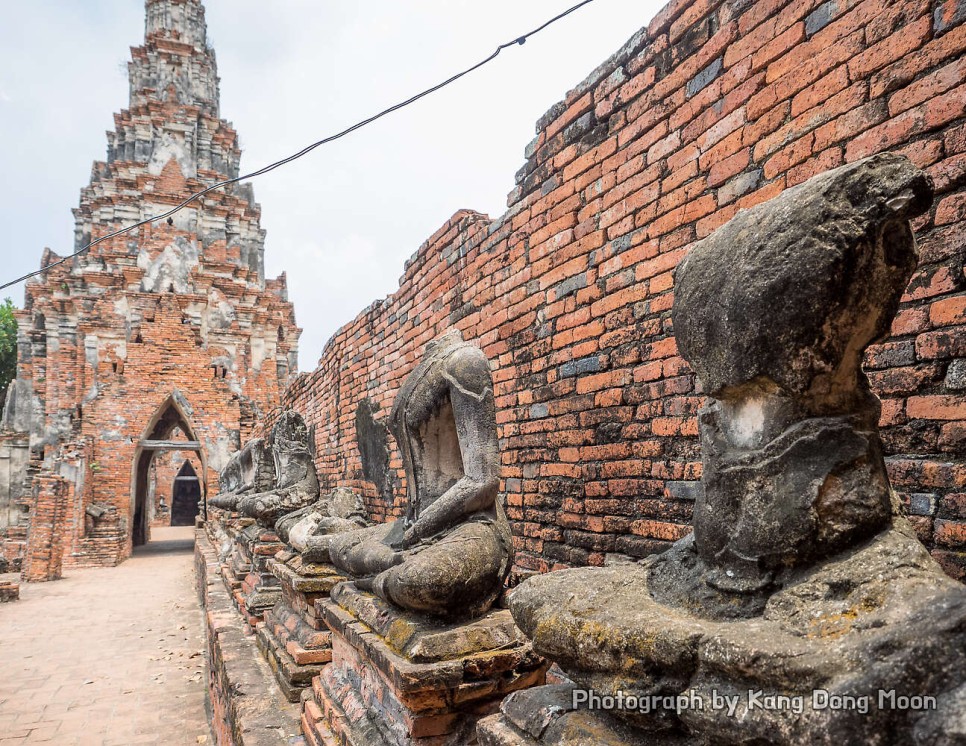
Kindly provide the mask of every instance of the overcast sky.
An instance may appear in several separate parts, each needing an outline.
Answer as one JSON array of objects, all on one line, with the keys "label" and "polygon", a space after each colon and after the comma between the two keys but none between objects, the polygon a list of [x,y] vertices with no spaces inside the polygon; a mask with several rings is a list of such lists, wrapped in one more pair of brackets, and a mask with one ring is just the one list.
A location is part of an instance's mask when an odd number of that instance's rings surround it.
[{"label": "overcast sky", "polygon": [[[396,290],[405,260],[458,209],[470,208],[494,216],[500,215],[538,118],[652,18],[664,0],[596,0],[519,47],[508,48],[497,61],[435,95],[253,182],[267,231],[266,264],[270,277],[287,270],[298,322],[304,330],[300,345],[300,369],[313,370],[326,339],[373,301]],[[328,0],[207,0],[208,30],[218,56],[223,116],[236,125],[243,150],[242,169],[247,172],[287,155],[448,77],[491,53],[496,46],[540,25],[577,0],[428,0],[351,2]],[[44,245],[63,255],[72,249],[73,209],[94,161],[106,155],[105,129],[113,128],[112,114],[127,105],[129,48],[143,42],[143,3],[138,0],[0,0],[0,224],[3,230],[0,271],[3,281],[38,268]],[[7,292],[19,306],[23,300],[23,285]]]}]

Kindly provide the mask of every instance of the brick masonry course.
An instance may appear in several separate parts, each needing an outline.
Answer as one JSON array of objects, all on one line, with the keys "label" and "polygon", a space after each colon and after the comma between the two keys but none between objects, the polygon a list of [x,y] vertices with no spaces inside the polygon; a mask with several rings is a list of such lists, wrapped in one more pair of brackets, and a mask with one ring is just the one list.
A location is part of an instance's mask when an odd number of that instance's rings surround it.
[{"label": "brick masonry course", "polygon": [[[25,574],[30,580],[58,576],[61,566],[113,565],[129,556],[141,529],[147,539],[163,493],[170,504],[174,474],[165,458],[155,470],[160,485],[151,501],[142,440],[178,437],[201,444],[193,465],[206,493],[217,494],[219,471],[252,430],[259,414],[272,410],[297,366],[298,329],[284,276],[265,278],[261,211],[248,184],[213,191],[175,215],[105,241],[27,282],[23,309],[18,312],[18,371],[0,427],[0,543],[9,560],[24,551],[22,510],[33,527],[27,539]],[[115,115],[105,162],[96,162],[75,211],[74,250],[144,218],[165,212],[201,189],[239,174],[239,138],[230,123],[220,117],[217,69],[200,0],[148,0],[145,43],[130,50],[130,106]],[[173,410],[181,417],[179,428],[151,433]],[[47,248],[40,266],[48,266],[62,258]]]}]

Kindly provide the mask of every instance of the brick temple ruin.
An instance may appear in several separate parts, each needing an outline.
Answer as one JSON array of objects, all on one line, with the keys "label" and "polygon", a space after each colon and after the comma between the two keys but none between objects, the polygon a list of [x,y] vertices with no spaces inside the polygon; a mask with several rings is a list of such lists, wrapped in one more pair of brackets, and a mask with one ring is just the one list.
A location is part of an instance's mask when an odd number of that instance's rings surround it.
[{"label": "brick temple ruin", "polygon": [[[216,190],[169,219],[106,241],[28,282],[19,322],[18,378],[11,385],[0,431],[0,530],[6,533],[5,555],[12,561],[22,555],[26,579],[57,577],[59,565],[114,565],[129,556],[133,546],[147,541],[152,524],[193,523],[206,494],[217,489],[217,474],[263,416],[270,414],[297,368],[298,330],[284,275],[273,280],[264,277],[265,234],[250,184]],[[220,115],[216,59],[207,39],[204,9],[200,2],[148,1],[144,44],[131,50],[129,107],[115,115],[115,130],[108,133],[107,159],[95,163],[76,210],[73,250],[140,219],[166,211],[200,189],[239,174],[240,153],[236,131]],[[61,259],[48,248],[40,259],[43,267]]]},{"label": "brick temple ruin", "polygon": [[[735,742],[958,742],[962,737],[966,548],[966,278],[966,0],[762,0],[673,0],[540,120],[502,217],[459,211],[412,255],[396,293],[369,306],[330,339],[315,370],[276,383],[280,403],[240,422],[214,494],[213,456],[202,451],[210,501],[196,540],[196,563],[206,618],[210,716],[217,743],[409,746],[622,744]],[[861,718],[839,713],[792,715],[613,717],[573,706],[574,685],[645,693],[746,687],[754,679],[785,692],[832,681],[837,690],[914,682],[939,703],[931,712]],[[38,471],[32,506],[30,530],[67,557],[72,535],[57,529],[73,481]],[[177,430],[209,446],[175,393],[169,413],[129,435],[126,481],[131,484],[137,445]],[[766,477],[730,475],[781,461]],[[201,10],[193,0],[170,1],[171,13]],[[174,466],[158,461],[153,468],[170,480]],[[827,263],[829,250],[847,257],[838,268]],[[782,438],[817,455],[798,457]],[[805,500],[781,513],[789,494]]]}]

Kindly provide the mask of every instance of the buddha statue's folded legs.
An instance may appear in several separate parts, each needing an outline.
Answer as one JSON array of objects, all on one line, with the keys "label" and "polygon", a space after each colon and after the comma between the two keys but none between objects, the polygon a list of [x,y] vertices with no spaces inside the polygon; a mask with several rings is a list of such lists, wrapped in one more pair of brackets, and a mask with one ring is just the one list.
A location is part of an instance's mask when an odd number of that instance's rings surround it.
[{"label": "buddha statue's folded legs", "polygon": [[280,538],[301,554],[303,563],[329,563],[329,546],[334,537],[340,534],[366,527],[368,523],[363,502],[359,495],[348,489],[338,488],[322,497],[312,505],[282,516],[275,524],[275,530]]}]

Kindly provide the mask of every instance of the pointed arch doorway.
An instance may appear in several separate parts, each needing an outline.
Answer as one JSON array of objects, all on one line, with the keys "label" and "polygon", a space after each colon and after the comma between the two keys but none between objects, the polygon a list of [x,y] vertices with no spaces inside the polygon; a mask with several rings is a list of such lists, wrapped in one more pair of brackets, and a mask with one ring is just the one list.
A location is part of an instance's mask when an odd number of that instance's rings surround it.
[{"label": "pointed arch doorway", "polygon": [[[204,513],[207,490],[205,476],[207,469],[206,455],[186,412],[191,409],[187,402],[179,392],[175,392],[160,405],[145,428],[134,457],[132,485],[133,504],[132,529],[131,537],[133,546],[141,546],[149,541],[153,507],[151,498],[151,466],[156,454],[171,451],[195,452],[201,464],[199,475],[186,460],[185,464],[194,474],[195,488],[194,504],[199,512]],[[187,472],[185,483],[192,478]]]}]

